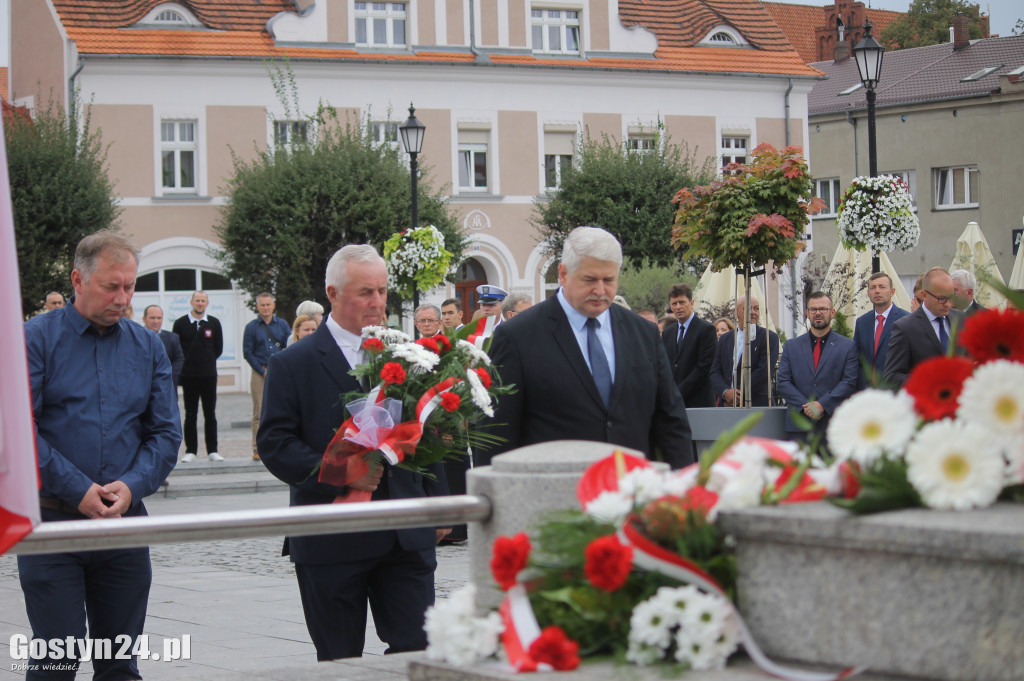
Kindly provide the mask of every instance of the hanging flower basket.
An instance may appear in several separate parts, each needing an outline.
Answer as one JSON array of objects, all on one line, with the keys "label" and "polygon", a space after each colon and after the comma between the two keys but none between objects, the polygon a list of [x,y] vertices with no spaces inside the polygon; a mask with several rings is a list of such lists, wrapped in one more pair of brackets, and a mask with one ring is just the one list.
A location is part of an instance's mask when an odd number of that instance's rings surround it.
[{"label": "hanging flower basket", "polygon": [[840,239],[845,246],[861,251],[868,249],[880,251],[908,251],[916,245],[920,237],[920,223],[914,211],[908,185],[902,178],[890,175],[872,177],[862,176],[856,178],[840,200],[838,223]]},{"label": "hanging flower basket", "polygon": [[385,241],[383,249],[391,288],[405,300],[413,297],[414,290],[424,291],[440,285],[451,268],[453,254],[445,249],[444,236],[435,226],[430,225],[398,232]]}]

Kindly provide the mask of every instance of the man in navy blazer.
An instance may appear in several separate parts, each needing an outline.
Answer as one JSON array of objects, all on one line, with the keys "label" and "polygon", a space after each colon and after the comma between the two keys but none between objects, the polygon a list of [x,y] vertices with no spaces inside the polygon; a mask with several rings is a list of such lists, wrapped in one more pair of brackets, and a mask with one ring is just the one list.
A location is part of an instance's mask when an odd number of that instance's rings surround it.
[{"label": "man in navy blazer", "polygon": [[[751,406],[770,406],[770,382],[779,359],[779,339],[777,334],[757,325],[760,313],[759,302],[755,298],[750,308],[750,327],[753,332],[751,352]],[[744,342],[742,322],[740,329],[723,334],[718,340],[712,365],[711,380],[715,397],[720,398],[722,406],[742,406],[743,402],[740,387],[741,376],[740,371]],[[736,303],[737,319],[742,321],[746,313],[746,296],[740,296]],[[740,351],[736,349],[736,338],[739,337]]]},{"label": "man in navy blazer", "polygon": [[[327,265],[326,288],[332,311],[313,335],[270,357],[257,443],[262,460],[270,472],[290,486],[291,506],[331,503],[348,490],[319,482],[314,472],[336,430],[346,418],[342,395],[361,389],[349,369],[361,361],[361,328],[379,324],[386,303],[387,277],[385,263],[370,245],[349,245],[336,252]],[[424,613],[434,601],[435,542],[444,530],[421,528],[331,535],[288,537],[284,549],[295,565],[306,623],[320,661],[361,655],[363,651],[368,599],[378,635],[389,646],[387,653],[425,649]],[[372,492],[372,500],[415,498],[448,494],[441,464],[429,467],[436,480],[398,468],[378,468],[350,485],[354,489]]]},{"label": "man in navy blazer", "polygon": [[[903,386],[910,371],[921,362],[931,357],[945,354],[955,331],[963,328],[963,314],[952,308],[952,299],[954,292],[953,280],[944,268],[934,267],[924,274],[921,279],[922,287],[916,294],[921,304],[919,308],[894,324],[888,347],[884,375],[885,380],[898,388]],[[943,337],[947,340],[946,345],[942,341]]]},{"label": "man in navy blazer", "polygon": [[786,430],[790,433],[799,433],[803,431],[793,419],[792,412],[800,412],[814,423],[814,432],[822,432],[838,405],[856,391],[858,372],[856,345],[852,340],[832,331],[831,322],[835,315],[831,299],[826,293],[818,291],[810,295],[807,304],[807,317],[810,322],[809,332],[786,342],[780,363],[778,377],[778,392],[786,400],[787,408]]},{"label": "man in navy blazer", "polygon": [[677,469],[693,462],[691,432],[683,401],[674,382],[667,357],[656,326],[619,305],[613,305],[622,257],[620,244],[610,233],[595,227],[577,227],[566,240],[558,270],[560,287],[557,294],[496,327],[490,351],[492,360],[504,384],[515,384],[517,392],[500,397],[490,431],[504,440],[499,445],[479,453],[477,465],[486,465],[495,454],[530,444],[565,439],[590,440],[634,448]]},{"label": "man in navy blazer", "polygon": [[859,357],[858,391],[880,382],[884,370],[892,325],[909,313],[891,302],[895,291],[890,276],[883,272],[874,272],[868,280],[868,293],[873,309],[857,318],[853,340],[857,348]]},{"label": "man in navy blazer", "polygon": [[662,338],[672,368],[673,376],[683,398],[685,406],[690,408],[715,406],[710,377],[711,368],[717,343],[717,335],[713,326],[695,315],[693,307],[692,287],[684,283],[673,285],[669,292],[670,308],[678,323],[669,325],[663,333]]}]

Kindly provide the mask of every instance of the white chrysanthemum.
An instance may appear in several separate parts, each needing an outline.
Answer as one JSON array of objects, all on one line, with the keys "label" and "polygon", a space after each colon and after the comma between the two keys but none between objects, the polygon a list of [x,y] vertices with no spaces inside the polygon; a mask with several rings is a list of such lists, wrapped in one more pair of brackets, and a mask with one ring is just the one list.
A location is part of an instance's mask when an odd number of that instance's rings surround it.
[{"label": "white chrysanthemum", "polygon": [[657,597],[653,597],[636,605],[631,613],[629,639],[631,644],[635,643],[643,645],[666,649],[671,645],[672,640],[671,629],[679,624],[679,613],[670,607],[666,608],[665,603]]},{"label": "white chrysanthemum", "polygon": [[1002,489],[1005,481],[1005,465],[1000,449],[992,443],[985,428],[975,425],[947,420],[926,424],[908,446],[906,457],[908,479],[929,507],[948,510],[962,510],[992,505]]},{"label": "white chrysanthemum", "polygon": [[689,664],[693,670],[707,670],[724,668],[726,660],[735,650],[738,642],[738,626],[732,606],[726,599],[715,594],[707,594],[694,589],[687,597],[687,607],[683,616],[680,628],[676,634],[676,660]]},{"label": "white chrysanthemum", "polygon": [[719,511],[754,507],[760,505],[763,491],[765,485],[763,464],[749,464],[741,468],[736,475],[724,483],[718,492],[719,498],[716,504],[708,515],[709,520],[713,522]]},{"label": "white chrysanthemum", "polygon": [[688,491],[694,487],[696,483],[696,479],[699,474],[699,466],[694,466],[692,470],[684,472],[678,472],[674,471],[663,478],[663,483],[662,488],[666,494],[675,497],[684,497]]},{"label": "white chrysanthemum", "polygon": [[1024,365],[1006,360],[997,360],[978,367],[964,383],[960,398],[957,414],[958,419],[981,426],[987,430],[990,438],[994,434],[1004,445],[1010,445],[1024,436]]},{"label": "white chrysanthemum", "polygon": [[912,401],[905,393],[893,394],[886,391],[869,389],[855,395],[841,404],[836,410],[827,428],[827,437],[830,449],[837,458],[855,460],[864,465],[868,465],[885,453],[891,456],[900,456],[906,444],[913,435],[918,418],[914,411]]},{"label": "white chrysanthemum", "polygon": [[475,585],[469,584],[454,593],[447,599],[441,600],[426,610],[424,628],[428,638],[427,656],[432,659],[444,661],[459,666],[467,666],[492,655],[497,651],[499,636],[504,629],[499,614],[492,612],[484,617],[475,617]]},{"label": "white chrysanthemum", "polygon": [[588,515],[601,522],[621,526],[626,517],[633,509],[633,497],[625,496],[617,491],[605,490],[587,504],[585,511]]},{"label": "white chrysanthemum", "polygon": [[457,341],[456,349],[462,352],[468,359],[468,366],[474,368],[481,365],[486,366],[490,365],[490,359],[488,355],[473,344],[461,339]]},{"label": "white chrysanthemum", "polygon": [[440,356],[416,343],[400,343],[393,348],[393,353],[394,357],[405,360],[412,365],[410,368],[415,371],[426,373],[432,370],[440,361]]},{"label": "white chrysanthemum", "polygon": [[375,338],[379,339],[387,345],[411,342],[411,337],[407,334],[399,330],[381,326],[368,326],[363,328],[361,336],[364,340],[368,338]]},{"label": "white chrysanthemum", "polygon": [[664,485],[665,475],[653,467],[637,468],[630,471],[619,480],[619,490],[622,494],[632,497],[636,505],[643,506],[666,495]]},{"label": "white chrysanthemum", "polygon": [[494,413],[490,394],[484,386],[478,374],[471,369],[466,372],[467,379],[471,388],[471,397],[473,402],[486,416],[493,417]]}]

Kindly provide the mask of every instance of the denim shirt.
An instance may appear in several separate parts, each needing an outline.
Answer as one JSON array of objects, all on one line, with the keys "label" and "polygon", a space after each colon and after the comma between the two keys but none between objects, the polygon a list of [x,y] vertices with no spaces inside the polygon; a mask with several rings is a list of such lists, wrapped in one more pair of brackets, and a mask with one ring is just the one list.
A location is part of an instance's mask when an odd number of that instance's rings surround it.
[{"label": "denim shirt", "polygon": [[42,496],[59,498],[76,507],[93,483],[103,485],[119,480],[129,486],[134,508],[144,497],[156,492],[175,464],[181,439],[180,417],[167,354],[157,334],[125,318],[101,334],[74,307],[72,298],[65,307],[37,316],[24,324]]},{"label": "denim shirt", "polygon": [[[270,357],[283,350],[291,333],[291,329],[285,321],[275,315],[269,324],[266,324],[258,317],[246,325],[243,338],[243,355],[254,371],[261,375],[265,375],[265,368],[268,364]],[[271,341],[264,329],[279,343],[279,347]]]}]

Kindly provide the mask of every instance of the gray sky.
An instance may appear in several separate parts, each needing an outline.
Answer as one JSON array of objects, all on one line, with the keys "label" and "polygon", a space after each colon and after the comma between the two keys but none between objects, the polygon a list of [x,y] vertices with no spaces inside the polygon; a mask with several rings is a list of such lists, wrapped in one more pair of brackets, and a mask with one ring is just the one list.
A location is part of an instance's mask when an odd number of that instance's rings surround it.
[{"label": "gray sky", "polygon": [[[1012,30],[1019,18],[1024,18],[1024,5],[1018,0],[983,0],[979,3],[983,12],[990,15],[990,31],[1001,36],[1011,35]],[[909,8],[910,0],[861,0],[871,8],[899,11],[905,12]],[[790,4],[817,5],[813,0],[773,0]],[[821,2],[822,7],[831,3]]]}]

